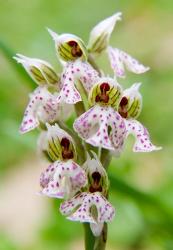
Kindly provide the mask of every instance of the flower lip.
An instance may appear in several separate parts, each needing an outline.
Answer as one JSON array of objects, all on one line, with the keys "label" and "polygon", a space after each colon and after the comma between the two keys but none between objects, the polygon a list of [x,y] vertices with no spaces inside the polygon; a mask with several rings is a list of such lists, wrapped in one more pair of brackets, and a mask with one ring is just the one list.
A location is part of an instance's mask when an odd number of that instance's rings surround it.
[{"label": "flower lip", "polygon": [[60,144],[61,144],[62,148],[62,156],[64,160],[67,159],[73,159],[73,152],[70,148],[70,142],[68,138],[64,137],[63,137]]},{"label": "flower lip", "polygon": [[127,109],[128,100],[127,97],[124,96],[121,100],[120,102],[118,111],[120,115],[124,118],[127,118],[128,114]]},{"label": "flower lip", "polygon": [[93,182],[89,189],[89,190],[91,193],[98,192],[102,192],[102,187],[100,183],[101,179],[101,174],[97,171],[95,172],[93,172],[91,176],[92,176]]},{"label": "flower lip", "polygon": [[71,50],[72,56],[77,58],[82,56],[83,54],[82,50],[81,49],[76,41],[70,40],[72,41],[67,42],[68,44],[71,48]]},{"label": "flower lip", "polygon": [[121,96],[121,88],[119,84],[114,80],[116,79],[106,78],[101,78],[99,82],[95,83],[89,94],[89,99],[91,106],[97,103],[104,106],[106,105],[107,106],[117,107],[117,105]]},{"label": "flower lip", "polygon": [[98,102],[108,103],[109,99],[109,97],[107,93],[105,92],[108,92],[110,89],[110,87],[108,83],[102,83],[100,86],[101,94],[96,96],[95,101]]}]

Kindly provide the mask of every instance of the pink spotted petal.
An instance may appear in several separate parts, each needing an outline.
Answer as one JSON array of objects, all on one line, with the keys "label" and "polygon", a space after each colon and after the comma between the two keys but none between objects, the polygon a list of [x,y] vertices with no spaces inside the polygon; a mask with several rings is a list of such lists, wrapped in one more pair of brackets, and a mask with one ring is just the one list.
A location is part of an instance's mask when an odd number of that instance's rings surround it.
[{"label": "pink spotted petal", "polygon": [[42,173],[40,180],[40,184],[43,189],[42,189],[41,193],[48,196],[53,197],[59,198],[70,197],[80,190],[82,187],[86,185],[87,180],[85,172],[80,166],[71,160],[67,161],[68,162],[57,161],[52,164],[48,167],[44,173]]},{"label": "pink spotted petal", "polygon": [[80,94],[76,88],[75,87],[73,83],[69,80],[67,80],[65,84],[63,86],[57,98],[57,102],[60,103],[74,104],[78,102],[82,101]]},{"label": "pink spotted petal", "polygon": [[143,73],[149,70],[149,67],[147,67],[138,62],[138,61],[129,55],[125,52],[119,49],[110,47],[109,46],[108,51],[109,58],[111,65],[111,66],[114,71],[116,76],[121,77],[125,77],[125,69],[124,65],[130,71],[134,73],[139,74]]},{"label": "pink spotted petal", "polygon": [[98,105],[96,105],[83,114],[78,118],[75,121],[73,127],[74,125],[74,129],[79,135],[79,136],[87,142],[94,146],[101,147],[112,150],[116,150],[123,145],[125,137],[125,131],[126,133],[124,121],[121,117],[113,108],[109,107],[102,107]]},{"label": "pink spotted petal", "polygon": [[77,89],[78,87],[77,85],[81,82],[86,92],[90,92],[89,91],[98,78],[98,74],[96,70],[94,70],[90,64],[86,62],[79,60],[74,61],[76,62],[70,62],[66,65],[61,77],[61,90],[59,95],[57,99],[59,103],[60,102],[65,102],[71,104],[81,101],[81,97],[80,94]]},{"label": "pink spotted petal", "polygon": [[149,152],[159,150],[162,148],[160,147],[158,147],[152,144],[150,140],[150,137],[148,131],[142,124],[135,120],[129,119],[131,120],[125,120],[126,127],[127,131],[127,137],[130,133],[131,134],[135,136],[135,143],[133,147],[133,151],[136,152]]},{"label": "pink spotted petal", "polygon": [[[66,201],[61,205],[60,209],[61,213],[69,217],[67,218],[74,221],[86,222],[93,223],[102,223],[107,222],[112,220],[115,214],[115,210],[112,206],[101,193],[97,192],[93,193],[83,193],[78,195],[74,197],[70,200]],[[92,208],[93,206],[95,206],[97,210],[97,216],[96,218],[94,213],[93,215]]]},{"label": "pink spotted petal", "polygon": [[60,117],[61,113],[61,106],[56,102],[55,97],[45,88],[47,87],[38,87],[30,96],[30,100],[28,105],[25,111],[23,120],[21,125],[20,130],[21,133],[25,133],[37,127],[38,126],[40,121],[44,123],[47,122],[52,122],[56,120]]}]

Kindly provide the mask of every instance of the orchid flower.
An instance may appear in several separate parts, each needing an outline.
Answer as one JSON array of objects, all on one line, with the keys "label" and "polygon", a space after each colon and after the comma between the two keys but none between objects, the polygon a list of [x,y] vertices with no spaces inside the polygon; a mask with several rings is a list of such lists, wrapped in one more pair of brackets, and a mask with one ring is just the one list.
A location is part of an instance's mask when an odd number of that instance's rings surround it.
[{"label": "orchid flower", "polygon": [[73,126],[75,131],[77,132],[79,136],[87,142],[94,146],[101,147],[114,151],[118,151],[122,148],[125,136],[125,125],[124,120],[116,110],[118,104],[121,97],[121,93],[122,91],[120,85],[114,80],[110,78],[102,78],[94,85],[89,94],[89,98],[90,104],[95,106],[92,107],[86,112],[76,119]]},{"label": "orchid flower", "polygon": [[41,194],[57,198],[62,198],[71,197],[77,193],[82,187],[86,185],[87,180],[85,172],[74,160],[76,159],[76,155],[75,146],[73,141],[70,135],[60,128],[57,124],[52,126],[46,123],[48,129],[44,139],[42,146],[42,150],[48,154],[50,158],[54,161],[41,175],[40,180],[40,185],[42,188]]},{"label": "orchid flower", "polygon": [[86,61],[87,57],[86,53],[86,49],[81,39],[71,34],[65,34],[59,35],[49,29],[49,32],[53,38],[55,42],[56,51],[61,62],[65,63],[64,65],[64,69],[61,75],[61,90],[57,99],[58,102],[64,102],[70,104],[74,104],[80,101],[82,101],[81,96],[78,90],[79,86],[78,86],[81,82],[85,91],[88,93],[91,88],[98,77],[98,72]]},{"label": "orchid flower", "polygon": [[119,49],[110,47],[108,49],[108,54],[111,66],[115,74],[115,76],[123,78],[126,76],[125,73],[125,69],[124,65],[130,71],[134,73],[139,74],[143,73],[149,70],[149,67],[147,67],[138,62],[138,61],[129,55],[125,52]]},{"label": "orchid flower", "polygon": [[71,199],[66,201],[61,204],[60,210],[63,215],[68,216],[67,218],[70,220],[90,223],[91,230],[95,236],[99,236],[102,230],[104,222],[111,222],[115,214],[115,210],[105,197],[103,197],[107,195],[108,187],[108,178],[106,172],[98,159],[95,153],[93,159],[91,159],[88,154],[88,158],[84,165],[85,170],[88,177],[88,186],[86,192],[80,193]]},{"label": "orchid flower", "polygon": [[142,107],[142,97],[140,93],[139,92],[139,88],[141,84],[142,83],[135,83],[129,88],[125,90],[124,90],[119,106],[119,113],[124,119],[124,120],[126,127],[126,132],[127,130],[126,137],[130,134],[134,135],[136,140],[132,150],[135,152],[148,152],[161,149],[161,147],[157,147],[151,143],[149,134],[147,129],[139,122],[134,118],[138,117],[141,111]]}]

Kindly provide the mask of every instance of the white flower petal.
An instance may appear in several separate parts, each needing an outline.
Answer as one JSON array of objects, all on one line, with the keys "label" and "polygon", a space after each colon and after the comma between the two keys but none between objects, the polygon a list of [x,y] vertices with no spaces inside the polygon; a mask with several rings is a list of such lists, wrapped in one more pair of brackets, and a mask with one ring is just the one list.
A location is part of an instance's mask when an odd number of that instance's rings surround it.
[{"label": "white flower petal", "polygon": [[80,166],[73,161],[71,160],[65,161],[67,162],[57,161],[55,162],[48,167],[44,173],[42,173],[40,180],[40,184],[43,188],[41,192],[43,194],[52,197],[60,198],[71,197],[77,193],[82,187],[86,185],[87,180],[85,172]]},{"label": "white flower petal", "polygon": [[21,125],[20,130],[21,133],[25,133],[37,127],[38,126],[40,121],[44,123],[46,122],[50,122],[50,123],[56,120],[60,117],[61,113],[61,108],[60,104],[57,103],[54,96],[48,91],[46,87],[38,87],[30,96],[30,100],[28,105],[25,111],[23,120]]},{"label": "white flower petal", "polygon": [[142,124],[135,120],[131,119],[129,119],[125,120],[125,121],[127,133],[127,137],[130,133],[131,134],[135,136],[135,143],[133,147],[133,151],[136,152],[149,152],[159,150],[161,149],[161,147],[157,147],[151,143],[149,134],[147,130]]},{"label": "white flower petal", "polygon": [[[115,214],[115,210],[112,206],[101,193],[97,192],[93,193],[84,193],[80,194],[65,202],[61,204],[60,210],[62,214],[68,216],[67,218],[71,220],[76,221],[94,223],[102,223],[112,221],[113,218]],[[95,214],[91,209],[93,206],[96,207],[97,213]]]},{"label": "white flower petal", "polygon": [[124,142],[125,134],[126,131],[125,128],[124,120],[122,118],[113,108],[109,107],[102,107],[97,105],[93,107],[76,119],[73,126],[75,131],[78,133],[81,138],[86,140],[86,141],[94,146],[101,147],[112,150],[116,150],[119,148],[121,148]]},{"label": "white flower petal", "polygon": [[77,85],[81,82],[86,92],[90,92],[89,91],[97,80],[99,76],[96,70],[94,70],[90,64],[86,62],[82,62],[81,60],[76,60],[78,61],[67,63],[63,72],[62,71],[61,84],[61,90],[58,97],[57,96],[57,101],[62,103],[63,102],[71,104],[81,101],[81,97],[80,94],[77,89]]},{"label": "white flower petal", "polygon": [[88,46],[88,50],[92,53],[99,53],[105,49],[108,45],[110,37],[111,34],[117,21],[121,20],[121,13],[119,12],[105,19],[97,24],[92,30],[90,34]]},{"label": "white flower petal", "polygon": [[130,71],[134,73],[139,74],[143,73],[149,70],[149,67],[147,67],[138,62],[138,61],[129,55],[125,52],[119,49],[110,47],[108,49],[108,53],[111,66],[116,76],[119,77],[124,78],[125,76],[125,70],[124,65]]}]

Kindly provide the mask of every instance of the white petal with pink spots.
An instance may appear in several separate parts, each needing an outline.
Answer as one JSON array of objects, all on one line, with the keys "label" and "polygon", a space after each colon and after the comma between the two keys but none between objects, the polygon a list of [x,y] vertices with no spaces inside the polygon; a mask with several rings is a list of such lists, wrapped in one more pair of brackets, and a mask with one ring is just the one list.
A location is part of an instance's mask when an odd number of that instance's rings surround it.
[{"label": "white petal with pink spots", "polygon": [[162,149],[160,148],[162,147],[157,147],[151,143],[150,138],[148,131],[142,124],[135,120],[131,119],[127,119],[126,121],[125,119],[125,123],[127,131],[127,137],[130,133],[131,134],[135,136],[135,143],[133,147],[133,151],[136,152],[149,152]]},{"label": "white petal with pink spots", "polygon": [[102,147],[108,149],[113,150],[117,150],[122,147],[125,137],[125,131],[126,133],[125,127],[124,120],[113,108],[109,107],[102,107],[98,105],[96,105],[83,114],[78,118],[75,121],[73,127],[74,125],[74,130],[78,133],[80,137],[86,140],[86,141],[94,146]]},{"label": "white petal with pink spots", "polygon": [[58,103],[59,102],[65,102],[71,104],[77,103],[77,102],[81,101],[81,97],[79,92],[77,89],[77,85],[80,81],[81,82],[86,92],[90,92],[89,91],[94,84],[98,79],[98,75],[97,71],[95,71],[89,63],[79,60],[76,61],[67,63],[61,77],[61,90],[57,98]]},{"label": "white petal with pink spots", "polygon": [[57,161],[51,164],[46,170],[46,171],[41,174],[40,180],[40,184],[43,189],[42,188],[41,194],[43,194],[51,197],[60,198],[70,197],[76,194],[82,187],[86,185],[87,181],[87,178],[84,170],[77,164],[73,161],[71,160],[66,161],[68,162]]},{"label": "white petal with pink spots", "polygon": [[20,130],[21,133],[25,133],[35,128],[39,125],[39,121],[44,122],[50,122],[50,123],[56,120],[61,114],[61,108],[60,104],[57,103],[54,95],[53,95],[48,91],[46,87],[38,87],[30,96],[30,100],[28,105],[25,111],[23,120],[21,125]]},{"label": "white petal with pink spots", "polygon": [[[115,214],[115,210],[112,206],[102,194],[98,192],[92,193],[88,193],[84,192],[84,193],[79,194],[74,197],[73,198],[62,203],[60,207],[60,210],[63,215],[68,216],[67,218],[70,220],[75,221],[85,222],[94,223],[94,224],[107,222],[112,221],[113,218]],[[95,206],[97,210],[97,218],[92,212],[92,207]]]},{"label": "white petal with pink spots", "polygon": [[111,66],[116,76],[119,77],[124,78],[125,76],[125,69],[124,65],[130,71],[134,73],[139,74],[143,73],[149,70],[149,67],[147,67],[138,62],[138,61],[129,55],[125,52],[119,49],[110,47],[108,49],[108,54]]}]

